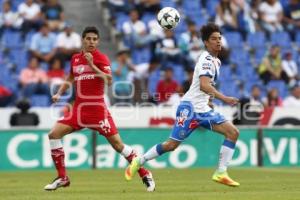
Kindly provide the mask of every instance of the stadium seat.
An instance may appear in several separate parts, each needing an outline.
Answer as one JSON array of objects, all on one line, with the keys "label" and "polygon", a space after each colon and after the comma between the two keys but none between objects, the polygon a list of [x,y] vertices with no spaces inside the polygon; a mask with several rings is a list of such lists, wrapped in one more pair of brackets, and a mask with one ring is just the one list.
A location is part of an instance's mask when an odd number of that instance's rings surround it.
[{"label": "stadium seat", "polygon": [[274,81],[270,81],[267,86],[268,91],[269,90],[273,88],[277,88],[279,92],[279,94],[282,98],[286,97],[288,93],[288,89],[287,86],[284,81],[280,80],[272,80]]},{"label": "stadium seat", "polygon": [[172,7],[176,8],[177,7],[175,1],[171,0],[162,0],[164,1],[160,1],[161,8],[162,7]]},{"label": "stadium seat", "polygon": [[247,38],[247,43],[250,47],[255,49],[256,48],[265,47],[266,45],[266,37],[264,32],[256,32],[254,33],[248,33]]},{"label": "stadium seat", "polygon": [[157,84],[160,79],[160,70],[158,69],[154,71],[149,75],[148,84],[148,90],[150,95],[153,95],[156,91]]},{"label": "stadium seat", "polygon": [[31,98],[31,102],[32,106],[37,107],[48,107],[50,105],[49,101],[49,97],[46,95],[33,95]]},{"label": "stadium seat", "polygon": [[290,36],[287,32],[283,31],[284,32],[275,32],[271,34],[271,43],[274,44],[278,45],[283,48],[290,48],[291,46],[291,41]]},{"label": "stadium seat", "polygon": [[243,48],[243,41],[240,33],[238,32],[227,32],[225,33],[224,34],[224,35],[227,41],[230,48],[237,48],[239,49]]},{"label": "stadium seat", "polygon": [[208,14],[210,18],[214,18],[216,14],[216,8],[219,2],[219,0],[210,0],[206,2],[206,8],[207,14]]},{"label": "stadium seat", "polygon": [[239,64],[244,65],[242,64],[248,63],[246,64],[250,63],[250,57],[248,53],[248,52],[242,49],[233,49],[231,53],[230,54],[230,59],[231,63]]},{"label": "stadium seat", "polygon": [[10,48],[20,48],[24,45],[23,41],[22,41],[20,36],[21,36],[20,32],[16,31],[15,31],[8,30],[4,31],[2,38],[2,42],[3,46]]}]

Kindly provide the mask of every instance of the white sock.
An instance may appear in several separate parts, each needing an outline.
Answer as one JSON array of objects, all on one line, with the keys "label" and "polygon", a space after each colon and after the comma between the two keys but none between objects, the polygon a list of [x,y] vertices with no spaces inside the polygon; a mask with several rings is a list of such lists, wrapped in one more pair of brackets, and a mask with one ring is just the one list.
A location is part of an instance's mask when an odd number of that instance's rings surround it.
[{"label": "white sock", "polygon": [[133,149],[129,146],[125,144],[124,143],[124,147],[121,153],[121,155],[122,155],[126,158],[132,153]]},{"label": "white sock", "polygon": [[235,148],[235,143],[226,139],[225,138],[223,145],[221,146],[220,153],[219,161],[218,172],[223,172],[227,171],[227,168],[233,156]]},{"label": "white sock", "polygon": [[50,142],[50,148],[51,150],[54,149],[62,148],[63,146],[61,140],[62,139],[51,139],[49,140]]},{"label": "white sock", "polygon": [[164,152],[162,148],[162,144],[158,144],[154,146],[150,149],[142,156],[140,160],[140,164],[143,165],[146,161],[151,160],[163,154]]}]

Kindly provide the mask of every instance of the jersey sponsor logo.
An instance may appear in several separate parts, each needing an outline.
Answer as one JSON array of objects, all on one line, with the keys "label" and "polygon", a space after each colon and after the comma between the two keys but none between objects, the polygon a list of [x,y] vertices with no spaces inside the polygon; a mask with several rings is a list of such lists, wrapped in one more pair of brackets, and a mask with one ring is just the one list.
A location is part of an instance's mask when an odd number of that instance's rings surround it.
[{"label": "jersey sponsor logo", "polygon": [[184,126],[184,124],[188,117],[189,111],[188,109],[183,109],[180,113],[180,115],[181,116],[177,117],[177,126],[185,127]]},{"label": "jersey sponsor logo", "polygon": [[76,82],[77,81],[84,80],[88,80],[95,79],[95,75],[93,74],[84,74],[86,75],[81,75],[74,78]]},{"label": "jersey sponsor logo", "polygon": [[209,63],[206,62],[202,64],[202,69],[205,70],[210,70],[212,66],[212,65],[213,64]]},{"label": "jersey sponsor logo", "polygon": [[85,70],[85,69],[84,65],[77,65],[79,66],[74,66],[75,70],[76,73],[80,74],[84,72]]},{"label": "jersey sponsor logo", "polygon": [[100,128],[103,132],[104,133],[106,134],[110,132],[111,127],[109,122],[107,118],[106,118],[103,120],[99,121],[99,126]]}]

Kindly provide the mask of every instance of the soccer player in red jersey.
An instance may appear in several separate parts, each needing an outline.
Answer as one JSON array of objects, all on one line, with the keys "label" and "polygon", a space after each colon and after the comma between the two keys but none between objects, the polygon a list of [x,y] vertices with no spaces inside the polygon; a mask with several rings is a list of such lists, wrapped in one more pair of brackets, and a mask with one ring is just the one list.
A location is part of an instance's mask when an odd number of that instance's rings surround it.
[{"label": "soccer player in red jersey", "polygon": [[[49,184],[44,187],[45,190],[55,190],[60,187],[66,187],[70,185],[70,180],[66,173],[66,170],[64,160],[64,151],[61,139],[66,135],[83,128],[89,128],[97,131],[104,136],[116,151],[120,153],[130,162],[136,155],[132,148],[122,142],[122,141],[112,118],[104,102],[104,90],[105,84],[112,85],[112,80],[110,62],[107,56],[99,51],[97,48],[99,41],[99,33],[96,27],[86,27],[82,34],[82,40],[83,48],[81,52],[73,55],[71,62],[71,70],[64,84],[62,84],[58,91],[52,98],[53,102],[58,102],[62,94],[68,89],[70,85],[74,84],[76,91],[76,97],[70,116],[66,116],[62,119],[58,121],[49,133],[50,146],[52,158],[58,173],[58,177],[56,178]],[[154,191],[155,185],[151,172],[142,167],[139,170],[139,174],[147,188],[147,191]]]}]

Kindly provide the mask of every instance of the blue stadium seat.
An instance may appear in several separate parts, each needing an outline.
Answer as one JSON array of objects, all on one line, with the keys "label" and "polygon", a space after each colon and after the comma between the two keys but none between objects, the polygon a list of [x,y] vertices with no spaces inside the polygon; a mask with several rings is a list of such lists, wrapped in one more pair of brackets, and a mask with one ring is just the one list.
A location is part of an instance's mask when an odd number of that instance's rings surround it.
[{"label": "blue stadium seat", "polygon": [[266,37],[264,32],[257,32],[253,33],[248,33],[247,38],[247,44],[252,48],[256,48],[265,47],[266,45]]},{"label": "blue stadium seat", "polygon": [[161,8],[162,7],[172,7],[176,8],[177,7],[175,1],[173,0],[162,0],[164,1],[160,1]]},{"label": "blue stadium seat", "polygon": [[288,89],[287,86],[284,81],[280,80],[272,80],[274,81],[270,81],[267,86],[268,91],[269,90],[273,88],[277,88],[279,92],[279,94],[282,98],[286,97],[288,93]]},{"label": "blue stadium seat", "polygon": [[187,12],[194,11],[201,11],[201,4],[199,0],[183,0],[182,3],[182,8],[187,15],[189,13]]},{"label": "blue stadium seat", "polygon": [[31,105],[34,107],[46,107],[50,106],[49,99],[50,98],[46,95],[34,95],[30,98],[31,100]]},{"label": "blue stadium seat", "polygon": [[272,44],[276,44],[283,48],[290,48],[291,46],[291,40],[290,36],[287,32],[283,31],[284,32],[275,32],[271,34],[271,39],[270,39]]},{"label": "blue stadium seat", "polygon": [[157,84],[160,79],[160,70],[158,69],[154,71],[149,75],[148,84],[148,90],[150,95],[153,95],[156,91]]},{"label": "blue stadium seat", "polygon": [[180,84],[182,84],[185,79],[185,73],[182,66],[180,65],[173,65],[174,80],[175,80]]},{"label": "blue stadium seat", "polygon": [[243,42],[241,34],[238,32],[227,32],[223,34],[226,39],[230,48],[236,48],[240,49],[243,48]]},{"label": "blue stadium seat", "polygon": [[120,14],[117,18],[116,23],[116,29],[120,32],[122,32],[122,29],[123,23],[129,20],[129,16],[124,14]]},{"label": "blue stadium seat", "polygon": [[132,57],[133,63],[138,64],[148,62],[150,61],[151,53],[151,52],[149,47],[142,47],[144,48],[140,48],[132,50],[131,55],[132,53]]},{"label": "blue stadium seat", "polygon": [[255,59],[258,65],[259,64],[260,64],[262,60],[267,53],[267,48],[258,48],[256,49],[255,50]]},{"label": "blue stadium seat", "polygon": [[230,57],[231,63],[236,63],[234,64],[242,65],[248,63],[246,64],[250,63],[250,58],[249,53],[241,48],[242,49],[233,49],[231,53],[230,52]]},{"label": "blue stadium seat", "polygon": [[2,38],[2,43],[5,47],[12,48],[20,48],[24,45],[23,41],[22,41],[20,36],[21,36],[20,32],[16,31],[15,31],[8,30],[4,31]]},{"label": "blue stadium seat", "polygon": [[211,17],[209,18],[214,18],[216,14],[216,8],[219,2],[219,0],[210,0],[206,2],[206,8],[207,14]]},{"label": "blue stadium seat", "polygon": [[142,21],[147,25],[149,21],[154,20],[152,19],[156,19],[156,15],[151,14],[147,13],[145,13],[142,18]]}]

